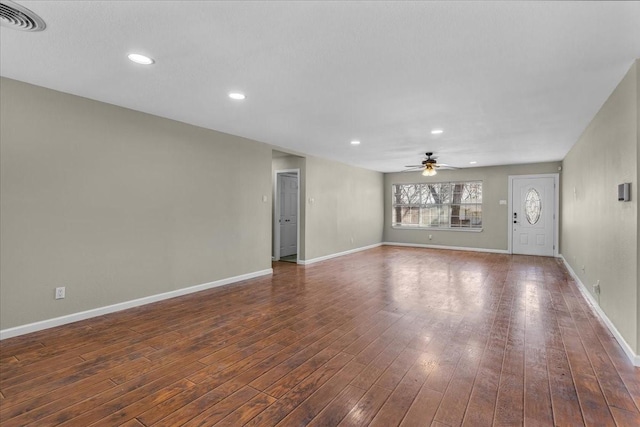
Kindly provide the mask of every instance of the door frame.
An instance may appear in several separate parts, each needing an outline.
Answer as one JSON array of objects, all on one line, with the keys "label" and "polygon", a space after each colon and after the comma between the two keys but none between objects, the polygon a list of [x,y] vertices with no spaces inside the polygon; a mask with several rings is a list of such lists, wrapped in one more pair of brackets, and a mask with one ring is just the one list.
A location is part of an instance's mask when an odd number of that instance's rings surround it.
[{"label": "door frame", "polygon": [[559,173],[551,173],[549,174],[512,175],[508,175],[508,253],[513,254],[513,210],[513,183],[515,179],[554,178],[554,198],[553,243],[553,257],[559,257]]},{"label": "door frame", "polygon": [[273,178],[274,185],[273,194],[274,211],[273,224],[273,261],[280,261],[280,225],[279,221],[280,213],[279,186],[279,176],[282,175],[291,174],[295,173],[297,182],[297,209],[296,213],[297,217],[296,224],[296,263],[299,263],[300,259],[300,169],[285,169],[275,170]]}]

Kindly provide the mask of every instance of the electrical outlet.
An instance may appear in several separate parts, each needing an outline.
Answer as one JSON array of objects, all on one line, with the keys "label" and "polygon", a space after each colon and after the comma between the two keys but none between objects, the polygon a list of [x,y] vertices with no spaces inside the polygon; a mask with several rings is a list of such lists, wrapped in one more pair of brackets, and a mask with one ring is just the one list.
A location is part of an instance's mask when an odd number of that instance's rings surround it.
[{"label": "electrical outlet", "polygon": [[433,237],[430,233],[428,236],[429,241],[430,240],[432,240],[432,236]]},{"label": "electrical outlet", "polygon": [[64,299],[65,297],[65,291],[66,291],[65,287],[59,287],[55,288],[55,299]]},{"label": "electrical outlet", "polygon": [[350,241],[353,245],[354,241],[354,239],[353,235],[350,239]]}]

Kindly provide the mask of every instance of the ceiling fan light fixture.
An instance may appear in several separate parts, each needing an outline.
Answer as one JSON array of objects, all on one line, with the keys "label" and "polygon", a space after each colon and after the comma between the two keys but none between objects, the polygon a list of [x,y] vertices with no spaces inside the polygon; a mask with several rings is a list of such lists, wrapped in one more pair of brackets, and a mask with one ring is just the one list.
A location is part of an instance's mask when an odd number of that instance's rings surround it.
[{"label": "ceiling fan light fixture", "polygon": [[435,168],[434,169],[432,165],[428,164],[429,165],[426,165],[424,170],[422,173],[423,176],[435,176],[437,173],[436,169]]}]

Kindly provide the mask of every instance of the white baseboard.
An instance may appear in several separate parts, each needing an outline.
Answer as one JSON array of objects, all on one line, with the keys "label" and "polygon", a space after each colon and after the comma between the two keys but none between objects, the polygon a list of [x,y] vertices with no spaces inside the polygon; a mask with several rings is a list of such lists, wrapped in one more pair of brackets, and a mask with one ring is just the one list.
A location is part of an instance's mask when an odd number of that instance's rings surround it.
[{"label": "white baseboard", "polygon": [[635,354],[630,345],[625,340],[612,322],[601,308],[588,289],[582,282],[561,253],[559,256],[562,260],[567,270],[578,285],[578,288],[585,298],[595,310],[600,317],[621,346],[623,350],[634,366],[640,366],[640,356]]},{"label": "white baseboard", "polygon": [[38,331],[103,315],[168,299],[225,285],[266,275],[272,274],[274,270],[270,268],[263,270],[254,272],[189,287],[115,304],[46,320],[36,322],[11,328],[0,330],[0,340]]},{"label": "white baseboard", "polygon": [[381,244],[392,246],[414,247],[423,248],[440,249],[444,249],[462,251],[469,251],[489,253],[509,254],[508,250],[492,249],[482,248],[466,247],[462,247],[439,245],[424,244],[410,243],[388,242],[384,242]]},{"label": "white baseboard", "polygon": [[461,247],[437,245],[418,244],[393,242],[383,242],[346,251],[308,260],[299,260],[297,264],[307,265],[326,260],[370,249],[384,245],[394,246],[413,247],[439,249],[444,249],[464,251],[470,251],[490,253],[509,254],[507,250],[492,249],[465,247]]},{"label": "white baseboard", "polygon": [[330,259],[362,251],[370,249],[381,246],[382,242],[370,245],[361,247],[338,253],[328,255],[307,260],[299,260],[297,264],[307,265]]}]

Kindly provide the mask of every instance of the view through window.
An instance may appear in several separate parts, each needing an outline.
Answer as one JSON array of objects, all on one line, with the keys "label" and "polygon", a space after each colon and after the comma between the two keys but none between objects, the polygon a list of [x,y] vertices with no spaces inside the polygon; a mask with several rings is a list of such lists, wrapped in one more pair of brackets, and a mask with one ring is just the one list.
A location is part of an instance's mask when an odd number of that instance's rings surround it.
[{"label": "view through window", "polygon": [[392,225],[398,227],[433,228],[472,229],[482,229],[482,181],[477,181],[463,182],[427,183],[407,184],[394,184],[392,188],[393,212]]}]

